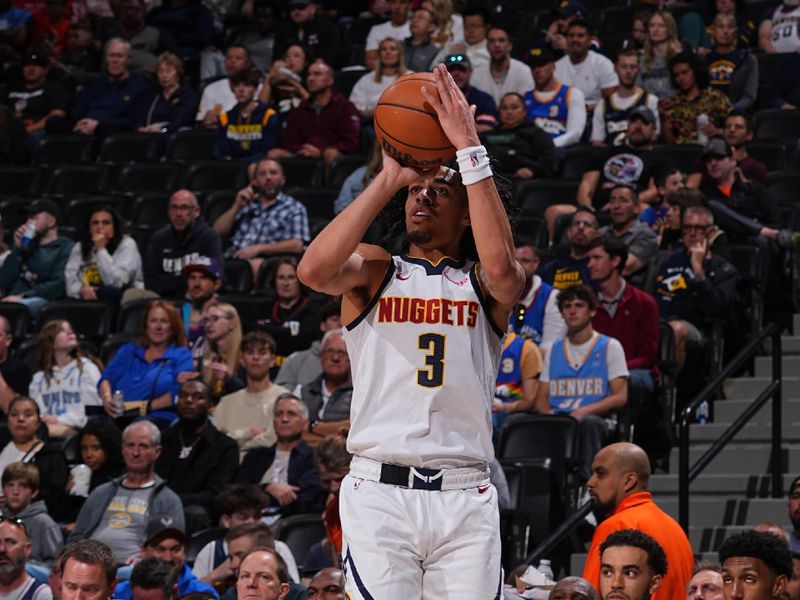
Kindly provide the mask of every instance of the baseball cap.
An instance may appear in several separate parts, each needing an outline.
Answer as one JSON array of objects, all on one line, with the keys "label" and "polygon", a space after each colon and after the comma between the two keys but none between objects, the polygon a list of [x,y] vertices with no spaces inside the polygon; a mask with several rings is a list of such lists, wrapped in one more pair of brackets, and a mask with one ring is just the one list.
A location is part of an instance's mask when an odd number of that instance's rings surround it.
[{"label": "baseball cap", "polygon": [[649,108],[645,106],[637,106],[631,113],[629,119],[631,120],[635,117],[640,118],[646,122],[651,125],[656,123],[656,117],[653,111]]},{"label": "baseball cap", "polygon": [[558,12],[562,16],[584,15],[586,12],[586,7],[582,3],[575,0],[562,0],[559,4]]},{"label": "baseball cap", "polygon": [[199,271],[209,276],[214,279],[221,279],[221,269],[219,263],[215,259],[205,256],[199,256],[194,260],[182,269],[182,273],[187,276],[194,271]]},{"label": "baseball cap", "polygon": [[34,65],[43,66],[48,66],[50,62],[49,58],[45,54],[35,51],[31,51],[24,54],[22,60],[22,66]]},{"label": "baseball cap", "polygon": [[722,157],[731,157],[733,154],[730,145],[721,137],[712,137],[707,143],[702,155],[703,159],[706,159],[713,156]]},{"label": "baseball cap", "polygon": [[556,60],[554,53],[550,49],[545,47],[546,48],[535,48],[530,51],[527,58],[527,64],[532,67],[539,66],[555,62]]},{"label": "baseball cap", "polygon": [[466,69],[471,69],[471,62],[466,54],[448,54],[444,59],[444,63],[449,70],[451,67],[460,66]]},{"label": "baseball cap", "polygon": [[26,212],[29,214],[35,214],[41,212],[46,212],[50,214],[59,222],[61,218],[61,210],[57,203],[48,199],[37,199],[25,208]]},{"label": "baseball cap", "polygon": [[174,519],[167,516],[163,516],[159,518],[150,520],[146,528],[145,545],[151,545],[167,537],[174,538],[184,544],[186,543],[186,537],[184,531],[176,525]]},{"label": "baseball cap", "polygon": [[800,476],[797,476],[792,482],[789,487],[789,495],[790,495],[794,492],[795,488],[799,486],[800,484]]},{"label": "baseball cap", "polygon": [[312,0],[290,0],[288,4],[289,9],[290,9],[295,6],[302,6],[304,7],[309,5],[312,4]]}]

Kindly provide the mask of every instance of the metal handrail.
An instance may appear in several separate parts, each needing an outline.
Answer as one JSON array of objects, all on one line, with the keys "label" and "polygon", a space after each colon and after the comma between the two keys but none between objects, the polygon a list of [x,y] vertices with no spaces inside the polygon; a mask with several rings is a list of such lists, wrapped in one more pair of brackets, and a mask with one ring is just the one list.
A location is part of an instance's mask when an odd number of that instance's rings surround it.
[{"label": "metal handrail", "polygon": [[[689,528],[689,485],[696,478],[770,398],[772,399],[772,428],[771,432],[772,498],[780,498],[782,494],[782,486],[780,469],[782,404],[781,367],[782,356],[780,328],[772,322],[744,346],[740,351],[699,393],[682,411],[679,424],[679,522],[688,536]],[[772,337],[772,380],[747,408],[690,468],[689,463],[689,427],[699,406],[710,399],[727,378],[758,352],[762,344],[768,337]]]},{"label": "metal handrail", "polygon": [[548,556],[557,545],[582,522],[592,509],[594,504],[592,500],[581,506],[564,521],[552,532],[535,548],[528,554],[524,562],[526,564],[532,564],[537,563],[542,558]]}]

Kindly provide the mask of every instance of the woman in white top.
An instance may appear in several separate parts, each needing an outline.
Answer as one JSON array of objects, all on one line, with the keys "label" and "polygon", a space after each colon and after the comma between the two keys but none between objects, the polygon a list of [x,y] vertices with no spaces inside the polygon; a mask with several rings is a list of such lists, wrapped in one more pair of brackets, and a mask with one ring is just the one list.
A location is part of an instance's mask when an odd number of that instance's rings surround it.
[{"label": "woman in white top", "polygon": [[441,48],[449,47],[455,44],[464,44],[464,32],[463,19],[461,15],[455,14],[452,0],[424,0],[421,7],[429,11],[434,15],[437,28],[431,36],[431,42],[435,45]]},{"label": "woman in white top", "polygon": [[38,348],[38,360],[41,370],[35,373],[29,388],[29,396],[37,403],[51,438],[66,438],[78,432],[87,422],[85,406],[103,406],[97,388],[101,374],[97,365],[82,355],[77,338],[69,322],[65,320],[55,320],[46,324],[40,333]]},{"label": "woman in white top", "polygon": [[359,111],[363,119],[371,119],[379,99],[384,90],[388,87],[401,75],[407,72],[405,64],[403,45],[397,40],[393,38],[386,38],[379,43],[378,58],[374,71],[366,74],[357,81],[352,90],[349,98]]},{"label": "woman in white top", "polygon": [[140,289],[144,288],[141,256],[135,241],[131,237],[126,235],[124,223],[115,210],[109,207],[98,207],[90,213],[87,221],[80,234],[80,239],[73,247],[65,269],[66,290],[69,297],[87,300],[103,300],[117,305],[124,290],[131,287]]}]

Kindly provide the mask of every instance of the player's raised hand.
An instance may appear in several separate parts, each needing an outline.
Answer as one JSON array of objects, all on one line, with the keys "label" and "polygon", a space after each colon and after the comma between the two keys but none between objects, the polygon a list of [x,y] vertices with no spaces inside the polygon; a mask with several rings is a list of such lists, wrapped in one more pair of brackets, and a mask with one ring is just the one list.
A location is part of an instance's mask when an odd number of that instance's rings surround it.
[{"label": "player's raised hand", "polygon": [[444,65],[440,64],[435,67],[432,72],[435,78],[438,98],[425,86],[421,86],[422,93],[426,100],[435,110],[442,128],[454,147],[458,150],[480,144],[474,118],[475,107],[468,104],[465,97]]},{"label": "player's raised hand", "polygon": [[384,151],[382,151],[382,166],[381,173],[391,182],[391,186],[396,190],[406,187],[420,178],[420,171],[402,165]]}]

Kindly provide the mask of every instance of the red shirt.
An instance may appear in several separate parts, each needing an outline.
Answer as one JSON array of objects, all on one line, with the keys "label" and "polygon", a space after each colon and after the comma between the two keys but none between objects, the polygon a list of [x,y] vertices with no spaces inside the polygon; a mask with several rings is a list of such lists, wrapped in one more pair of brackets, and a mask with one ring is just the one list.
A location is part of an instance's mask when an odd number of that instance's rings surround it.
[{"label": "red shirt", "polygon": [[628,369],[647,369],[656,374],[656,363],[659,341],[659,313],[657,304],[653,297],[627,282],[613,319],[609,314],[601,302],[598,306],[593,322],[593,328],[600,333],[617,339],[621,344],[625,353]]},{"label": "red shirt", "polygon": [[694,556],[688,539],[678,523],[658,507],[652,500],[652,495],[648,492],[638,492],[624,499],[617,508],[613,515],[598,525],[594,533],[591,545],[584,568],[583,577],[600,591],[600,546],[612,532],[627,529],[637,529],[655,539],[666,553],[668,568],[659,588],[652,597],[652,600],[686,600],[686,586],[691,578],[694,565]]},{"label": "red shirt", "polygon": [[344,154],[358,149],[360,132],[360,117],[357,109],[349,100],[339,93],[334,91],[328,104],[318,111],[314,108],[309,99],[304,101],[288,114],[286,127],[281,138],[280,147],[296,154],[303,144],[311,144],[323,151],[331,146]]}]

